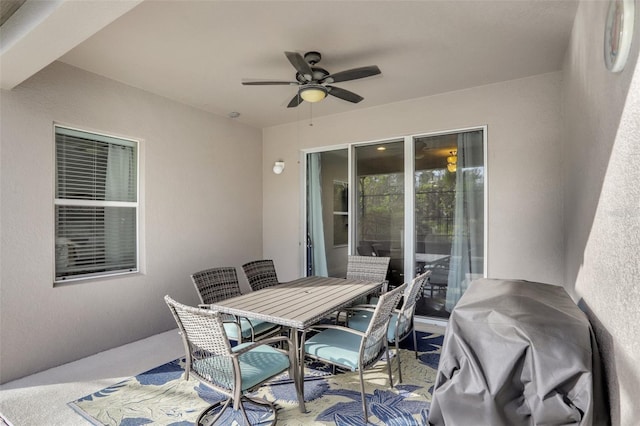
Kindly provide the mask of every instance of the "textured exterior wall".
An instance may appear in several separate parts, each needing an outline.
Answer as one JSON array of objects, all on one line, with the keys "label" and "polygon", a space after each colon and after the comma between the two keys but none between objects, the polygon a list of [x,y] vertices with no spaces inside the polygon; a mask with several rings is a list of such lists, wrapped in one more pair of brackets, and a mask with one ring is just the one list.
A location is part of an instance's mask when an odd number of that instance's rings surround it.
[{"label": "textured exterior wall", "polygon": [[603,58],[603,34],[608,2],[582,1],[579,6],[564,66],[563,103],[564,128],[563,132],[564,212],[566,275],[566,288],[587,312],[595,328],[605,366],[613,425],[637,426],[640,416],[640,318],[640,194],[640,70],[636,65],[640,48],[640,8],[636,1],[636,23],[631,55],[625,68],[619,75],[606,71]]},{"label": "textured exterior wall", "polygon": [[[310,127],[307,119],[296,124],[268,128],[263,131],[264,137],[264,255],[274,258],[283,279],[292,279],[300,275],[304,240],[300,216],[300,191],[305,179],[297,165],[301,149],[391,138],[406,135],[457,129],[484,125],[488,125],[488,273],[490,277],[524,279],[562,285],[564,273],[563,265],[560,142],[560,99],[561,73],[551,73],[537,76],[343,114],[315,119]],[[282,158],[289,164],[282,176],[270,173],[270,167],[277,158]],[[300,116],[309,117],[304,111]]]},{"label": "textured exterior wall", "polygon": [[[261,209],[262,197],[260,184],[262,151],[260,131],[97,76],[60,63],[55,63],[13,90],[1,92],[1,180],[0,367],[3,382],[77,359],[173,328],[175,323],[162,299],[166,293],[185,303],[195,304],[199,300],[188,275],[196,270],[218,265],[237,266],[262,255]],[[141,139],[141,177],[142,273],[53,287],[54,249],[54,158],[53,121],[81,128]]]}]

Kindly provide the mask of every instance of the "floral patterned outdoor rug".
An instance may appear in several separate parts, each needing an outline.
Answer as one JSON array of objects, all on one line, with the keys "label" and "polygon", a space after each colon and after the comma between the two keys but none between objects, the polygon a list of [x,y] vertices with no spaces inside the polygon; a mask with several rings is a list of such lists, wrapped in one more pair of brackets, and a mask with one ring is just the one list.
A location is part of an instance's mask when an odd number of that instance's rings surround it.
[{"label": "floral patterned outdoor rug", "polygon": [[[182,426],[193,425],[199,414],[207,407],[225,397],[201,384],[193,378],[185,382],[183,375],[184,359],[178,359],[69,403],[70,407],[94,424],[127,426],[153,424]],[[403,383],[398,383],[396,354],[392,354],[392,368],[395,388],[389,387],[386,362],[380,361],[372,368],[365,371],[365,388],[369,410],[369,424],[384,425],[425,425],[442,344],[443,336],[429,333],[418,333],[418,359],[416,359],[411,338],[406,339],[401,347],[400,354],[402,363]],[[250,395],[276,402],[278,425],[363,425],[359,376],[357,372],[330,374],[330,368],[313,363],[305,371],[305,401],[307,413],[301,413],[298,408],[294,386],[286,374],[273,380]],[[217,423],[226,425],[243,424],[241,417],[233,418],[233,409],[227,409],[227,418]],[[262,418],[261,412],[248,410],[252,423],[269,422],[272,417]]]}]

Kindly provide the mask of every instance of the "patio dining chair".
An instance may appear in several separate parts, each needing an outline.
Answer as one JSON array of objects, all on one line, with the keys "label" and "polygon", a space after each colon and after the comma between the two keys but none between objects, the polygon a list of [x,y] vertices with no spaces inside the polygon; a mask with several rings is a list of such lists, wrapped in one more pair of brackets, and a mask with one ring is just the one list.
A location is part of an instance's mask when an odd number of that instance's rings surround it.
[{"label": "patio dining chair", "polygon": [[[430,291],[429,298],[434,299],[434,290],[440,295],[441,292],[447,288],[448,284],[450,264],[450,256],[443,256],[443,257],[435,261],[425,265],[425,269],[430,269],[432,273],[428,281],[429,289]],[[426,291],[426,285],[424,289]]]},{"label": "patio dining chair", "polygon": [[[346,278],[378,282],[382,282],[383,284],[376,297],[388,290],[388,282],[387,278],[390,260],[390,257],[349,255],[348,258]],[[362,303],[367,300],[363,299],[357,303]]]},{"label": "patio dining chair", "polygon": [[266,259],[264,260],[258,260],[246,263],[242,267],[250,285],[254,292],[263,288],[274,286],[279,284],[273,260]]},{"label": "patio dining chair", "polygon": [[380,282],[386,281],[390,259],[389,257],[373,256],[369,256],[349,255],[348,258],[346,278]]},{"label": "patio dining chair", "polygon": [[[214,311],[183,305],[165,295],[165,301],[169,307],[177,323],[185,348],[186,360],[184,380],[188,380],[191,375],[206,386],[227,396],[226,400],[215,403],[204,410],[198,417],[196,425],[202,425],[204,420],[213,416],[209,424],[214,424],[219,420],[224,424],[243,422],[247,425],[251,424],[249,417],[259,421],[261,425],[270,420],[273,425],[277,419],[277,412],[274,404],[264,399],[247,397],[246,393],[252,391],[271,378],[287,370],[295,384],[298,401],[302,398],[297,374],[295,349],[290,340],[284,336],[273,337],[259,342],[249,342],[240,344],[232,348],[226,335],[220,313]],[[278,343],[287,347],[287,351],[270,346]],[[231,405],[234,413],[225,413]],[[251,416],[247,416],[247,408],[251,408]]]},{"label": "patio dining chair", "polygon": [[[210,304],[233,297],[242,295],[241,293],[236,271],[235,267],[217,267],[200,271],[191,275],[191,279],[198,293],[201,302],[199,307],[208,309]],[[222,314],[225,330],[229,339],[234,340],[241,344],[243,340],[248,340],[253,341],[274,335],[281,331],[281,326],[269,322],[256,319],[242,318],[227,314]]]},{"label": "patio dining chair", "polygon": [[[301,360],[306,356],[351,371],[358,371],[359,373],[363,412],[365,423],[369,422],[363,374],[363,370],[370,368],[385,355],[389,361],[387,333],[392,311],[397,304],[406,286],[404,284],[382,295],[374,311],[369,325],[364,332],[350,328],[331,324],[312,326],[309,331],[317,333],[306,339],[307,331],[302,334],[302,347]],[[387,366],[390,386],[393,387],[393,382],[390,363],[387,361]]]},{"label": "patio dining chair", "polygon": [[373,257],[378,256],[378,254],[375,247],[374,247],[372,243],[364,242],[360,242],[362,243],[357,246],[357,249],[358,255],[365,256]]},{"label": "patio dining chair", "polygon": [[[402,383],[401,360],[399,354],[399,343],[410,335],[413,335],[413,342],[415,357],[418,358],[416,333],[414,319],[415,315],[416,302],[420,295],[421,289],[430,275],[432,271],[427,271],[422,274],[414,278],[404,291],[402,306],[398,309],[394,309],[391,317],[387,335],[387,339],[390,344],[395,344],[398,367],[399,382]],[[346,308],[347,314],[346,326],[361,331],[366,331],[372,320],[376,306],[374,305],[359,305],[351,308]]]}]

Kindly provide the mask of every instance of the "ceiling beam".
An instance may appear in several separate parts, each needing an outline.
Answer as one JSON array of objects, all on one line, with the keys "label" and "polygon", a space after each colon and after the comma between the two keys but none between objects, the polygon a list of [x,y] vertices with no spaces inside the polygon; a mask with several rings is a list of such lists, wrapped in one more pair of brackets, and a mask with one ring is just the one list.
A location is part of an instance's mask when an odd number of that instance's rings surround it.
[{"label": "ceiling beam", "polygon": [[10,90],[30,77],[142,2],[142,0],[96,1],[50,0],[48,1],[26,1],[0,28],[0,88]]}]

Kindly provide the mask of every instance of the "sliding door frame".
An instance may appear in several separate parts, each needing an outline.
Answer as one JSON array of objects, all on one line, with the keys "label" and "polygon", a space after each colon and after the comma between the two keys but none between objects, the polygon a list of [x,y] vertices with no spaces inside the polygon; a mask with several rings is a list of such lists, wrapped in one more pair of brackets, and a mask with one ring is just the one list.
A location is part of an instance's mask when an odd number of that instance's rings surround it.
[{"label": "sliding door frame", "polygon": [[[307,268],[307,236],[308,232],[307,225],[307,171],[308,163],[307,158],[308,154],[335,151],[347,149],[349,158],[348,163],[348,178],[350,186],[352,169],[350,159],[351,157],[350,144],[341,144],[321,147],[305,149],[300,151],[299,164],[300,164],[299,171],[300,192],[301,196],[300,203],[300,220],[299,224],[300,234],[300,239],[299,243],[300,249],[300,257],[299,270],[303,276],[306,276]],[[348,253],[352,253],[352,239],[349,233],[348,244]],[[348,222],[349,226],[352,222],[351,211],[351,206],[349,203]]]},{"label": "sliding door frame", "polygon": [[[413,134],[402,136],[306,149],[300,151],[300,193],[302,194],[300,210],[301,248],[301,260],[300,269],[305,274],[307,265],[306,246],[307,224],[307,154],[314,153],[348,149],[348,186],[354,190],[349,190],[348,197],[349,210],[348,215],[349,232],[348,245],[348,253],[355,254],[354,243],[357,237],[354,223],[357,206],[357,183],[354,175],[356,158],[355,149],[362,146],[375,145],[403,140],[404,146],[404,261],[405,278],[407,281],[415,278],[413,273],[415,262],[415,188],[414,184],[415,164],[415,139],[420,138],[462,133],[474,131],[483,131],[484,193],[484,222],[483,226],[484,238],[483,244],[484,256],[483,263],[484,277],[490,276],[488,269],[488,239],[489,208],[488,197],[489,189],[488,166],[488,125],[475,126],[438,131]],[[428,317],[416,317],[420,322],[441,325],[446,324],[447,319],[436,319]]]}]

